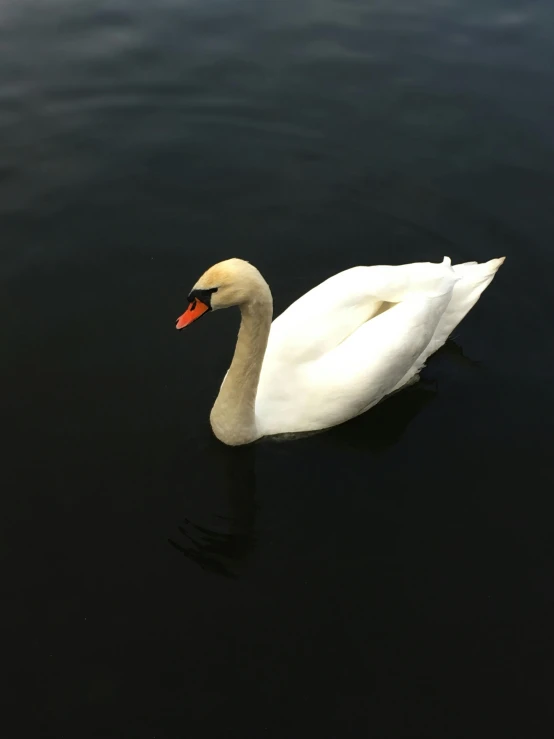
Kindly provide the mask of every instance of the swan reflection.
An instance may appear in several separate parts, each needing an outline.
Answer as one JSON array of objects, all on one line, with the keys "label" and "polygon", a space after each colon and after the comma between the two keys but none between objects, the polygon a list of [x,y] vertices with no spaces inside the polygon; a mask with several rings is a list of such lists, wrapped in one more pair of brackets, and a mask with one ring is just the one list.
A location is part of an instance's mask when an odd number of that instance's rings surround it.
[{"label": "swan reflection", "polygon": [[168,542],[182,554],[204,570],[228,577],[237,577],[237,571],[256,546],[255,523],[257,506],[256,501],[255,447],[226,448],[214,439],[195,459],[195,471],[187,483],[185,494],[187,515],[177,527],[179,534]]}]

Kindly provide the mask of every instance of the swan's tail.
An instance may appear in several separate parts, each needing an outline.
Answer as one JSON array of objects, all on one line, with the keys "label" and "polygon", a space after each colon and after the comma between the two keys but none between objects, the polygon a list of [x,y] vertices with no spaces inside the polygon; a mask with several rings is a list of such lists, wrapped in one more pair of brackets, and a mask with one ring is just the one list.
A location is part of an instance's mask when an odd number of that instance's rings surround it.
[{"label": "swan's tail", "polygon": [[473,282],[484,285],[480,291],[481,293],[491,281],[499,268],[505,262],[505,257],[501,257],[489,261],[485,263],[469,262],[453,266],[454,271],[463,279],[467,279]]},{"label": "swan's tail", "polygon": [[451,333],[478,301],[481,295],[492,281],[496,273],[505,260],[505,256],[484,263],[470,262],[452,266],[459,279],[454,286],[451,300],[446,311],[437,328],[429,349],[427,357],[443,345]]},{"label": "swan's tail", "polygon": [[[505,256],[485,263],[470,262],[451,266],[458,278],[453,288],[451,300],[436,329],[432,339],[427,347],[404,378],[397,385],[394,390],[399,389],[407,384],[423,367],[428,358],[444,344],[452,332],[476,303],[483,292],[491,282],[499,268],[505,262]],[[446,258],[444,263],[449,263],[450,259]]]}]

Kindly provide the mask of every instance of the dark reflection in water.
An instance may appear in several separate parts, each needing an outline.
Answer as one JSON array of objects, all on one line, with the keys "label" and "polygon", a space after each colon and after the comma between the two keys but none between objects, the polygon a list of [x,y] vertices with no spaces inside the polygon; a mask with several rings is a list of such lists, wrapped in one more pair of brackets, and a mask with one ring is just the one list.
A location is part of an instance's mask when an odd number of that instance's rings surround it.
[{"label": "dark reflection in water", "polygon": [[199,507],[200,498],[202,510],[197,513],[199,520],[185,518],[178,528],[180,535],[177,539],[169,539],[170,544],[190,560],[206,571],[229,577],[236,577],[235,568],[248,559],[256,543],[255,525],[257,504],[256,497],[256,446],[234,449],[229,449],[214,442],[195,457],[196,473],[187,480],[188,498],[195,497],[195,508]]}]

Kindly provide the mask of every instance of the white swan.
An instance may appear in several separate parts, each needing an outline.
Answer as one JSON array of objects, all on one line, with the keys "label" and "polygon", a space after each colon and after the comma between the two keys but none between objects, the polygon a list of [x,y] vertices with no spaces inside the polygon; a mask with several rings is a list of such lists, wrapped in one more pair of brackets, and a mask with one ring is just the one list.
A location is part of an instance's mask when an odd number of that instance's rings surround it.
[{"label": "white swan", "polygon": [[269,287],[258,270],[246,261],[231,259],[214,265],[204,273],[188,296],[189,306],[177,323],[177,329],[184,328],[208,311],[238,305],[242,318],[234,356],[210,415],[211,426],[216,437],[228,445],[246,444],[268,435],[314,431],[337,425],[366,411],[391,393],[414,381],[428,357],[440,347],[477,301],[503,262],[502,258],[479,264],[474,262],[453,266],[446,256],[441,264],[419,263],[397,266],[354,267],[329,278],[296,301],[272,323],[272,297]]}]

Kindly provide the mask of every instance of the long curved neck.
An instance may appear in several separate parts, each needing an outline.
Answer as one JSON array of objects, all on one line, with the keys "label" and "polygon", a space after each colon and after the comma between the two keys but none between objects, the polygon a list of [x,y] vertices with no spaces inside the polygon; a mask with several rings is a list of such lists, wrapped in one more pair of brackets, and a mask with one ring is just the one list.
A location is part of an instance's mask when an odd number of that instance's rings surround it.
[{"label": "long curved neck", "polygon": [[235,445],[248,443],[258,438],[255,419],[255,404],[257,389],[271,325],[273,308],[271,292],[265,280],[254,298],[241,305],[241,322],[235,350],[232,362],[211,412],[210,419],[214,434],[226,444]]}]

